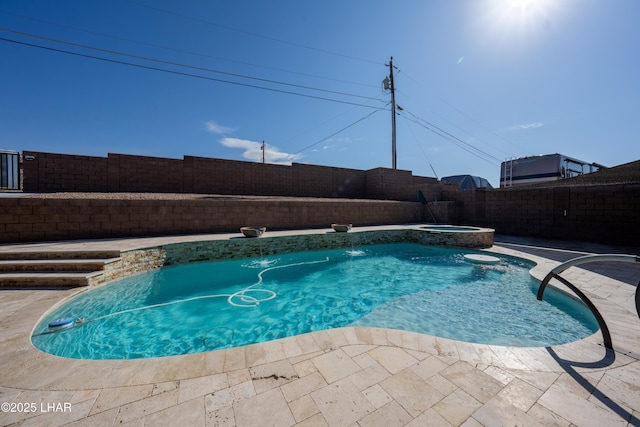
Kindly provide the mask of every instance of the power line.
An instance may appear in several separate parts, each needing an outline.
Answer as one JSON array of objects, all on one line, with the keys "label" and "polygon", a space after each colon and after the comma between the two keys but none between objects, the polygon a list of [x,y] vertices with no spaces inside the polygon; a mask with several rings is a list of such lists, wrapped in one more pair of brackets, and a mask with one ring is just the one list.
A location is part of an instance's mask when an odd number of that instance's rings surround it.
[{"label": "power line", "polygon": [[166,73],[196,78],[204,80],[219,82],[245,87],[264,90],[291,95],[345,104],[369,108],[377,108],[369,105],[306,94],[278,89],[226,80],[183,72],[144,65],[90,55],[29,43],[0,37],[0,41],[4,41],[12,43],[70,55],[92,59],[112,63],[131,66],[143,69],[158,71]]},{"label": "power line", "polygon": [[137,5],[146,8],[198,22],[251,36],[293,46],[326,54],[363,62],[379,65],[381,64],[379,62],[366,59],[343,54],[331,51],[284,40],[235,28],[225,25],[216,23],[199,18],[194,17],[180,13],[171,11],[154,6],[149,5],[132,0],[122,0],[122,1]]},{"label": "power line", "polygon": [[360,122],[368,118],[377,112],[386,109],[384,108],[378,108],[370,113],[346,126],[326,137],[292,154],[298,154],[311,148],[321,143],[351,127]]},{"label": "power line", "polygon": [[445,139],[449,140],[460,148],[477,157],[494,165],[500,164],[501,160],[494,156],[466,142],[441,128],[423,119],[404,109],[402,111],[407,113],[412,117],[404,117]]},{"label": "power line", "polygon": [[168,65],[176,66],[219,74],[242,78],[275,84],[283,85],[292,87],[329,93],[371,100],[380,100],[376,98],[325,89],[318,88],[273,80],[223,71],[178,63],[174,62],[146,57],[138,55],[129,54],[117,51],[90,46],[46,37],[42,36],[13,30],[0,27],[0,30],[14,34],[67,45],[126,57],[136,59]]},{"label": "power line", "polygon": [[0,13],[11,15],[50,25],[73,30],[112,39],[149,47],[157,48],[169,51],[207,58],[227,62],[250,66],[275,71],[282,72],[309,77],[325,80],[362,86],[369,87],[373,87],[377,88],[379,86],[364,83],[340,79],[324,76],[273,67],[225,58],[205,54],[181,49],[173,48],[152,43],[121,37],[62,24],[50,21],[27,16],[15,13],[0,10]]},{"label": "power line", "polygon": [[429,159],[424,150],[420,144],[419,141],[412,128],[409,124],[409,122],[407,122],[407,127],[414,138],[414,140],[425,158],[436,178],[438,178],[438,175]]}]

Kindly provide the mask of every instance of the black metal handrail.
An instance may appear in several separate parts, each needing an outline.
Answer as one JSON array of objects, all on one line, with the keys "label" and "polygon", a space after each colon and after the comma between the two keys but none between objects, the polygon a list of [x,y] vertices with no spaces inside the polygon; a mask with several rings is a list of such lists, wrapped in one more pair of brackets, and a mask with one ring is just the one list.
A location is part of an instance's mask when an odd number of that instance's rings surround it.
[{"label": "black metal handrail", "polygon": [[[595,316],[603,335],[604,343],[605,347],[613,350],[613,346],[609,330],[602,316],[595,306],[583,292],[567,280],[560,276],[561,273],[573,266],[594,262],[610,261],[640,263],[640,257],[632,255],[612,254],[598,254],[596,255],[589,255],[576,258],[565,262],[552,269],[544,278],[538,290],[537,299],[541,301],[545,290],[550,280],[554,278],[558,280],[573,291],[587,306]],[[640,284],[639,282],[635,295],[635,302],[637,314],[640,318]]]}]

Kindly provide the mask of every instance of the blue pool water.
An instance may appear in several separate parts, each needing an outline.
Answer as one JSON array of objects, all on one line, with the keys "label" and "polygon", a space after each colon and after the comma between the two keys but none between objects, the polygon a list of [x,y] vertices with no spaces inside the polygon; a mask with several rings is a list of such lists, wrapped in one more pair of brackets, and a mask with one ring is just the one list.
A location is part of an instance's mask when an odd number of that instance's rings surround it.
[{"label": "blue pool water", "polygon": [[[573,299],[550,289],[542,302],[536,300],[537,282],[529,276],[532,262],[503,256],[498,265],[478,265],[464,261],[464,255],[474,251],[402,243],[359,247],[348,250],[316,251],[254,259],[203,263],[166,268],[127,279],[81,294],[45,317],[35,330],[32,342],[41,350],[64,357],[91,359],[128,359],[186,354],[246,345],[314,331],[347,326],[379,327],[401,329],[476,343],[523,346],[542,346],[562,344],[584,338],[598,331],[597,323],[587,308]],[[48,322],[66,317],[83,318],[85,323],[63,331],[48,333]]]}]

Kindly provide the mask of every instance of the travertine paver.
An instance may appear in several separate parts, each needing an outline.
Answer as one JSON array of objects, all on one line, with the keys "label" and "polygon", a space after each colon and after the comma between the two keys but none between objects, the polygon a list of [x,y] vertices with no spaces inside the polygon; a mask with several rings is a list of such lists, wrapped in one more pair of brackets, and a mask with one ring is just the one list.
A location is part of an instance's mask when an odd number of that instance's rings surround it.
[{"label": "travertine paver", "polygon": [[[32,402],[38,406],[35,412],[0,412],[0,425],[33,426],[142,425],[209,426],[387,426],[492,426],[496,425],[549,426],[617,426],[640,425],[640,323],[632,302],[638,277],[634,268],[627,275],[622,264],[616,269],[609,267],[624,283],[575,267],[563,273],[595,300],[612,332],[616,353],[605,352],[600,333],[578,342],[551,348],[517,348],[470,344],[413,333],[372,328],[346,328],[313,333],[257,345],[185,356],[129,361],[87,361],[58,358],[38,351],[28,342],[31,330],[43,312],[74,291],[49,291],[13,290],[0,292],[0,403],[14,404]],[[492,253],[526,256],[540,263],[531,273],[539,278],[557,263],[539,255],[546,253],[544,248],[534,248],[536,256],[527,255],[528,245],[506,247],[494,246]],[[56,403],[71,405],[71,411],[53,412]],[[94,243],[112,249],[113,241]],[[83,242],[82,247],[90,247],[92,242]]]}]

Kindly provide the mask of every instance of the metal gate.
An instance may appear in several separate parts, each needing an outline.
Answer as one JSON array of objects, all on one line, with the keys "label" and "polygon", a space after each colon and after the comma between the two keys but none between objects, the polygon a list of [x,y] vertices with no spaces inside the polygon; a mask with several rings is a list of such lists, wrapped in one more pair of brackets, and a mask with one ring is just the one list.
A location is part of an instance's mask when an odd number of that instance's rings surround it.
[{"label": "metal gate", "polygon": [[0,150],[0,190],[20,190],[19,152]]}]

